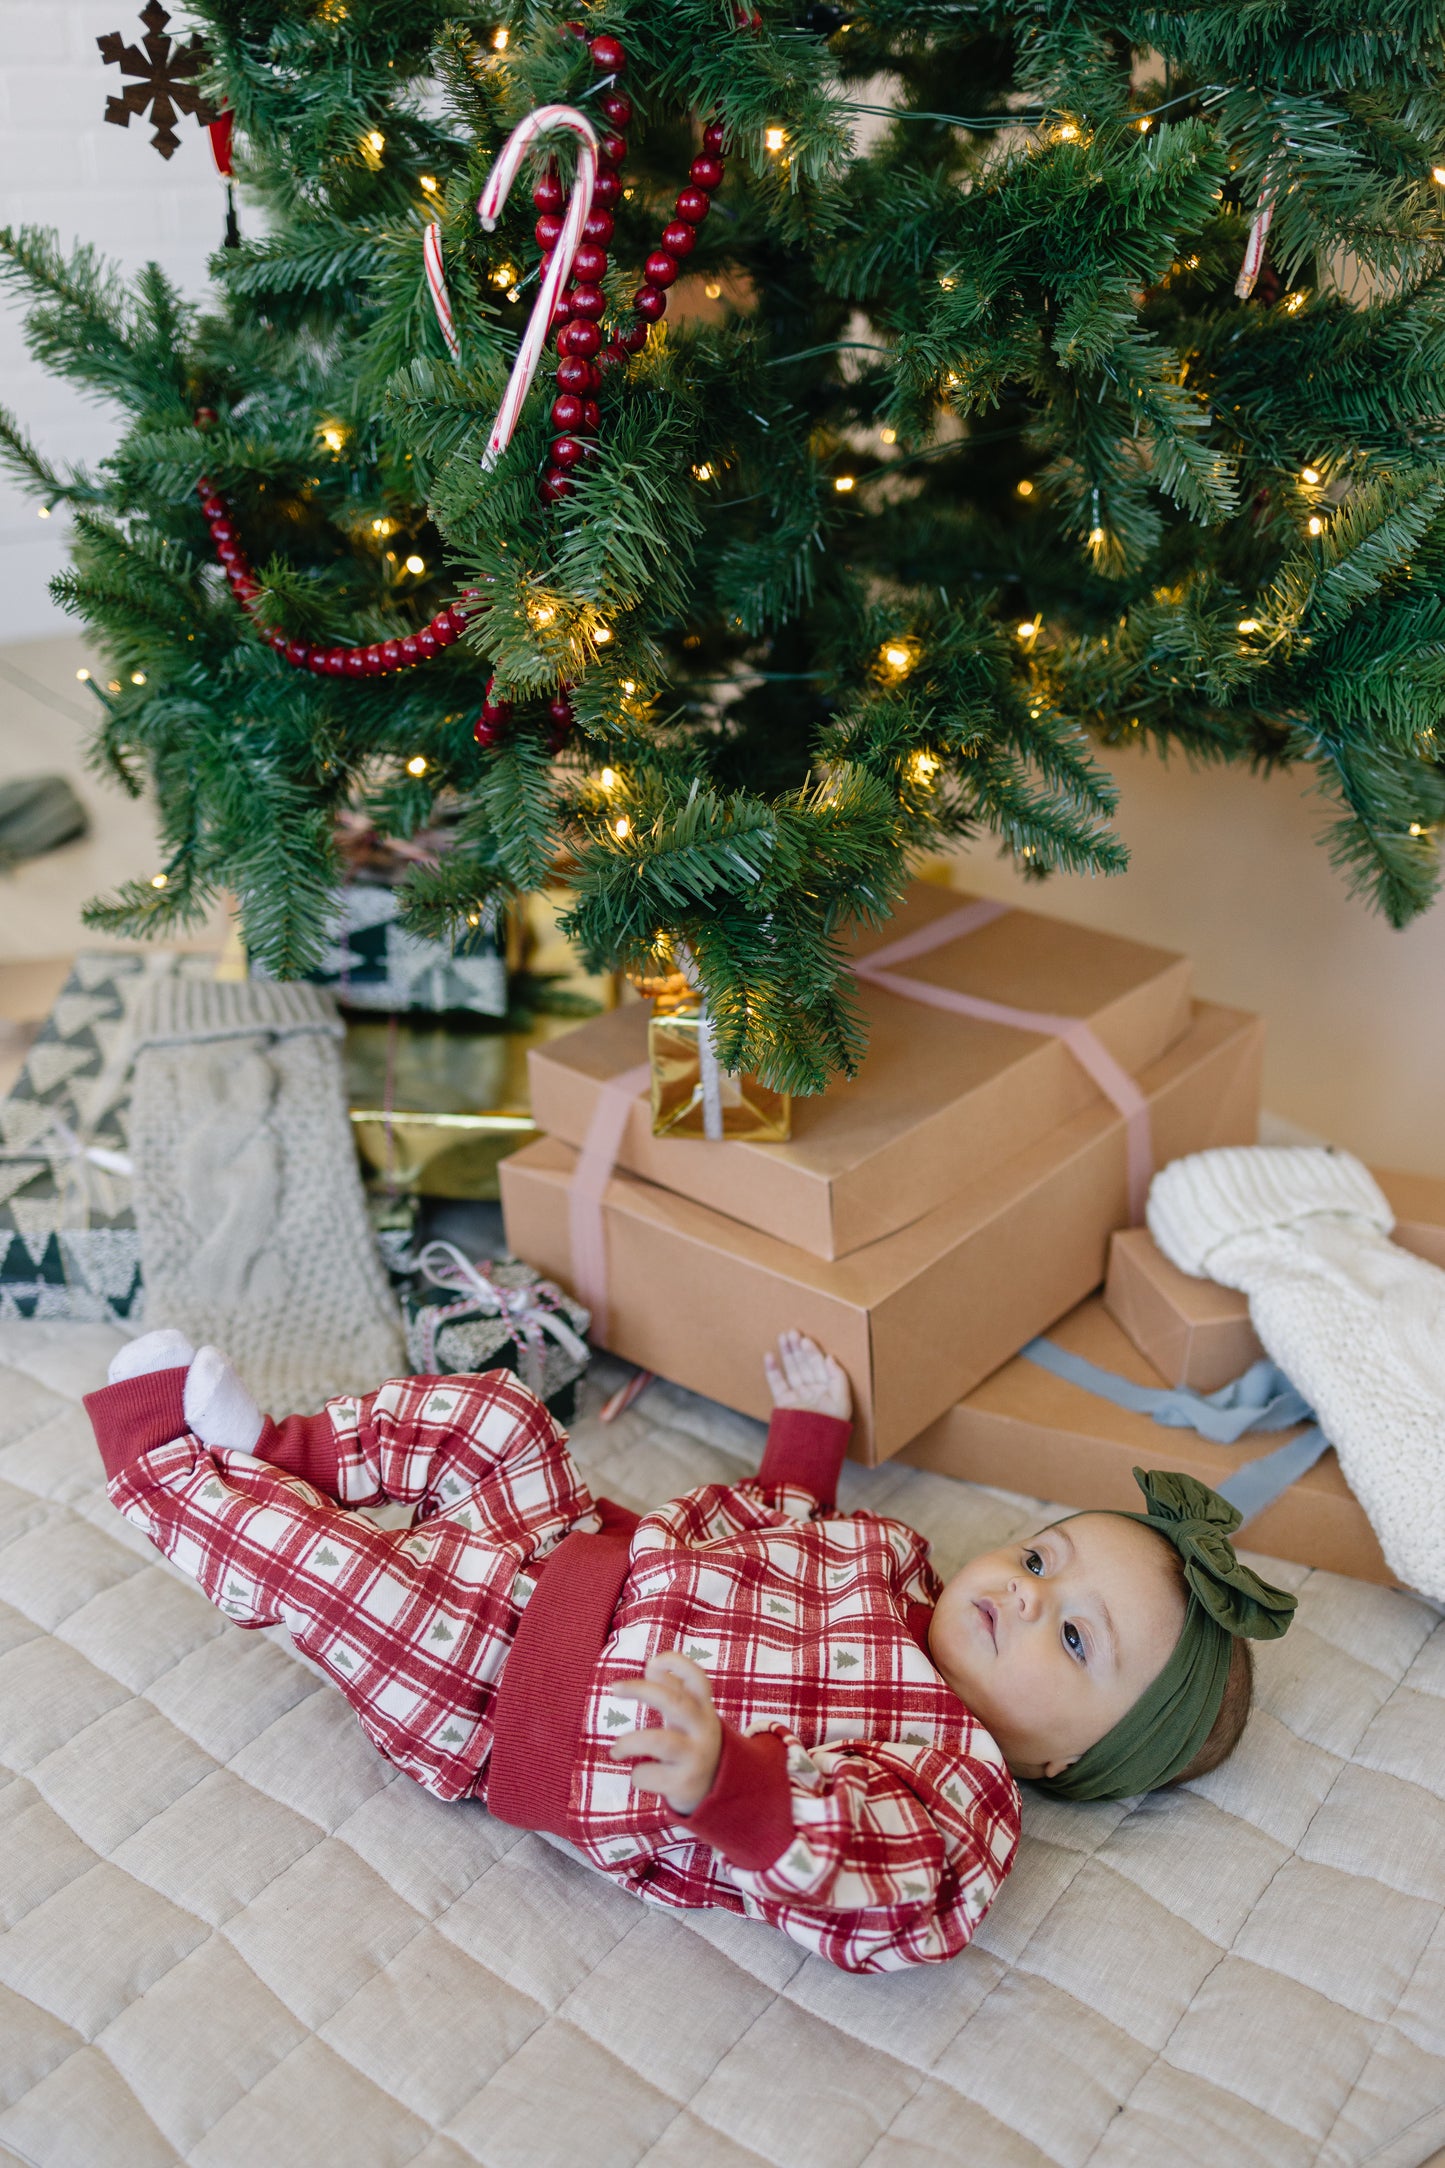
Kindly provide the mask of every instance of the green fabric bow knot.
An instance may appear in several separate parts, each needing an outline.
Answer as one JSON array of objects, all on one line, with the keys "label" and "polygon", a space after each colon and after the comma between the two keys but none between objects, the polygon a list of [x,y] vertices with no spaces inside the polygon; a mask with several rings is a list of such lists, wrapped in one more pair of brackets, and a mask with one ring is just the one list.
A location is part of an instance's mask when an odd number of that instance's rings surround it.
[{"label": "green fabric bow knot", "polygon": [[1136,1468],[1132,1471],[1149,1510],[1118,1515],[1155,1529],[1179,1551],[1189,1592],[1180,1637],[1158,1676],[1113,1728],[1057,1777],[1037,1780],[1040,1789],[1053,1796],[1077,1800],[1129,1797],[1162,1786],[1191,1762],[1210,1732],[1222,1702],[1235,1638],[1273,1640],[1286,1632],[1297,1603],[1294,1594],[1269,1585],[1237,1559],[1230,1538],[1242,1521],[1241,1513],[1210,1488],[1184,1473]]},{"label": "green fabric bow knot", "polygon": [[1190,1476],[1170,1470],[1140,1470],[1132,1470],[1147,1502],[1148,1512],[1119,1515],[1155,1528],[1180,1550],[1188,1587],[1214,1620],[1232,1636],[1263,1640],[1276,1639],[1286,1631],[1298,1601],[1292,1593],[1274,1588],[1237,1559],[1230,1538],[1242,1521],[1242,1514],[1216,1492]]}]

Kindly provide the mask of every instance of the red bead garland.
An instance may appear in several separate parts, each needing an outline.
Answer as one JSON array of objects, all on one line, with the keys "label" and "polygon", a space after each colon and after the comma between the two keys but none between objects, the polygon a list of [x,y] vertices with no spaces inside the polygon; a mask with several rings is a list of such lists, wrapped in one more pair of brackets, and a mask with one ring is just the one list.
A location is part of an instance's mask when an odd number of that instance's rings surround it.
[{"label": "red bead garland", "polygon": [[[431,659],[459,638],[472,612],[454,603],[417,631],[398,640],[344,647],[327,648],[293,639],[283,631],[258,627],[261,637],[292,667],[309,669],[318,675],[383,676]],[[254,617],[254,603],[260,589],[225,503],[208,476],[203,475],[197,485],[198,495],[233,597],[248,616]]]}]

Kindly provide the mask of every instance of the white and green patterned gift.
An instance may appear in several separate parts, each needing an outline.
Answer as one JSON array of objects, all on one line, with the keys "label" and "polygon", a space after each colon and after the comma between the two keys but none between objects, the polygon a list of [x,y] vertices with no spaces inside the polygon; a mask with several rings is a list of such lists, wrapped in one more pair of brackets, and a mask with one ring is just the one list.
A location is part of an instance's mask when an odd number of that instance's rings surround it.
[{"label": "white and green patterned gift", "polygon": [[139,1319],[141,1304],[140,1244],[132,1207],[129,1113],[135,1051],[134,1018],[140,996],[160,976],[212,977],[216,958],[198,953],[90,951],[80,953],[13,1087],[0,1106],[0,1317],[68,1318],[89,1321]]}]

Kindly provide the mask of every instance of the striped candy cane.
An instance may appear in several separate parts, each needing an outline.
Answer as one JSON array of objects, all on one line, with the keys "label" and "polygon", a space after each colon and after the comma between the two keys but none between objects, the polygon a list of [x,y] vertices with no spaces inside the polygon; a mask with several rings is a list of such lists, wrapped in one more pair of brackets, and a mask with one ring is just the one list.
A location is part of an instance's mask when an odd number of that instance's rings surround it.
[{"label": "striped candy cane", "polygon": [[453,362],[460,360],[460,343],[455,332],[443,261],[441,222],[437,220],[429,223],[424,232],[423,249],[426,278],[441,329]]},{"label": "striped candy cane", "polygon": [[[598,139],[591,121],[578,110],[554,103],[535,109],[513,130],[492,169],[478,203],[478,217],[485,231],[494,231],[523,157],[537,136],[550,129],[567,129],[579,139],[577,171],[560,239],[548,265],[482,460],[483,469],[491,468],[510,441],[552,325],[560,294],[567,281],[590,209],[597,174]],[[440,222],[432,221],[424,232],[424,258],[428,287],[452,359],[460,358],[442,257]]]},{"label": "striped candy cane", "polygon": [[1275,200],[1272,189],[1268,188],[1262,194],[1248,234],[1244,259],[1235,284],[1236,297],[1247,301],[1251,296],[1263,265],[1268,236],[1275,210]]},{"label": "striped candy cane", "polygon": [[591,205],[597,175],[598,139],[592,124],[581,111],[558,104],[535,108],[512,133],[490,173],[478,203],[478,218],[486,231],[494,230],[523,156],[538,135],[552,129],[566,129],[578,138],[577,170],[560,239],[548,265],[482,460],[484,470],[493,466],[510,440],[554,320],[558,299],[568,279]]}]

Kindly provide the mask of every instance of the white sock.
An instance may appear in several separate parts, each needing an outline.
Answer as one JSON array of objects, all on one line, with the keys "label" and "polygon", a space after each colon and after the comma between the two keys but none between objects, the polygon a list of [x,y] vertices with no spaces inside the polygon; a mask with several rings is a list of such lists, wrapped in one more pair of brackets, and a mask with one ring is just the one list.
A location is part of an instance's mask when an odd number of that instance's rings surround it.
[{"label": "white sock", "polygon": [[184,1389],[184,1410],[188,1428],[208,1446],[242,1452],[252,1452],[263,1430],[263,1418],[252,1396],[220,1351],[210,1345],[200,1348],[190,1366]]},{"label": "white sock", "polygon": [[175,1328],[160,1328],[135,1338],[122,1347],[111,1360],[107,1375],[108,1383],[112,1384],[174,1368],[189,1367],[196,1352],[184,1334]]},{"label": "white sock", "polygon": [[1393,1244],[1390,1206],[1365,1167],[1346,1153],[1315,1148],[1233,1147],[1191,1155],[1164,1168],[1150,1187],[1148,1229],[1170,1261],[1186,1272],[1246,1292],[1253,1324],[1267,1351],[1314,1408],[1393,1571],[1405,1584],[1438,1601],[1445,1600],[1445,1272]]}]

